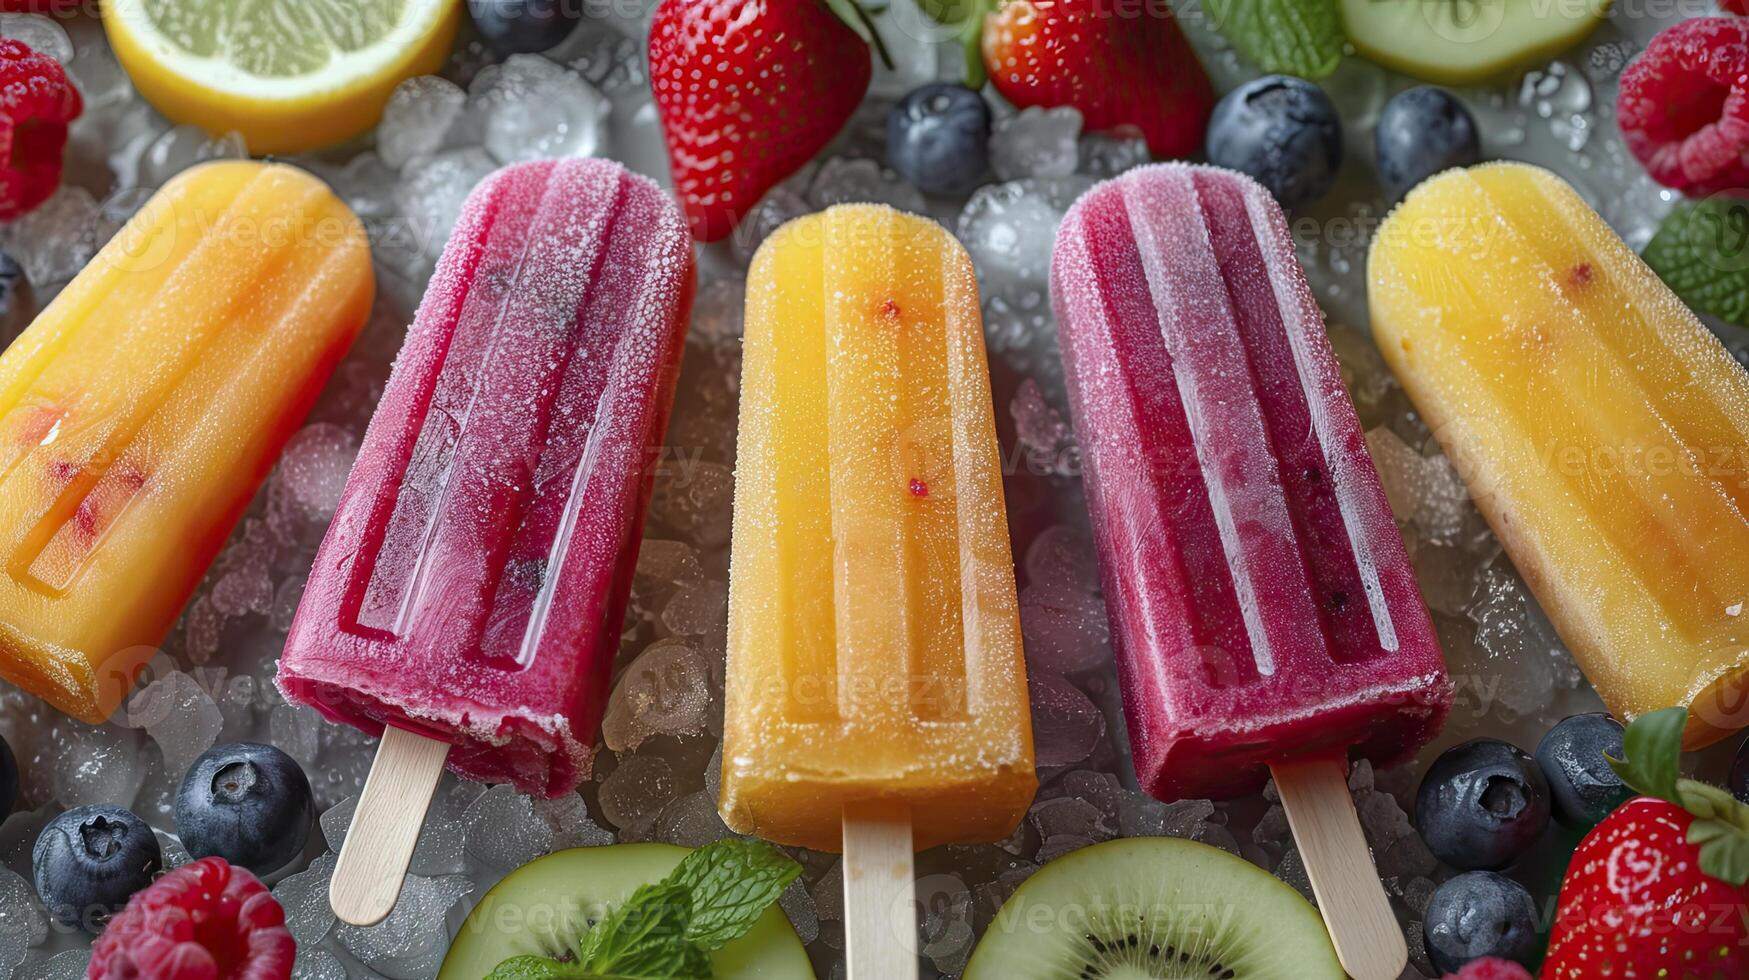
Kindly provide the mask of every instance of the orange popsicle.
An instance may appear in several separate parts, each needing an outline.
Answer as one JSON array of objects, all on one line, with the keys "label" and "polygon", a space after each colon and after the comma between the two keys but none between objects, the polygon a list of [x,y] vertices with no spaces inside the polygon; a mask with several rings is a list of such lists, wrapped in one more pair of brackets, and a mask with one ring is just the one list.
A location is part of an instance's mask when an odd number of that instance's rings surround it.
[{"label": "orange popsicle", "polygon": [[360,222],[322,182],[289,166],[227,161],[191,169],[164,187],[0,357],[0,551],[7,572],[0,580],[0,675],[86,722],[101,723],[120,704],[367,317],[375,288],[368,245]]}]

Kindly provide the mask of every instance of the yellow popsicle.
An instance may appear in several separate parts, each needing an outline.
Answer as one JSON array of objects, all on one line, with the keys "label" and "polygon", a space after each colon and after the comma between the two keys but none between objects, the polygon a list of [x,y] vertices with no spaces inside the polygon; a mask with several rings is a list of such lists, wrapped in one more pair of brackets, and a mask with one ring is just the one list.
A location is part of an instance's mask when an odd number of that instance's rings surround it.
[{"label": "yellow popsicle", "polygon": [[931,222],[882,207],[854,204],[799,219],[776,231],[756,255],[749,277],[735,509],[721,809],[731,828],[781,842],[836,851],[844,805],[878,800],[908,808],[918,849],[949,842],[996,840],[1017,826],[1036,790],[1027,687],[976,284],[970,259],[949,233]]},{"label": "yellow popsicle", "polygon": [[368,316],[374,288],[368,245],[360,222],[322,182],[289,166],[227,161],[194,168],[165,186],[0,357],[0,585],[0,675],[87,722],[100,723],[122,702],[258,487]]},{"label": "yellow popsicle", "polygon": [[1371,251],[1369,271],[1373,328],[1383,354],[1465,478],[1481,509],[1608,706],[1624,718],[1679,704],[1692,708],[1688,744],[1698,747],[1749,724],[1744,687],[1749,655],[1749,376],[1665,285],[1559,177],[1526,164],[1498,163],[1445,174],[1423,184],[1386,220]]}]

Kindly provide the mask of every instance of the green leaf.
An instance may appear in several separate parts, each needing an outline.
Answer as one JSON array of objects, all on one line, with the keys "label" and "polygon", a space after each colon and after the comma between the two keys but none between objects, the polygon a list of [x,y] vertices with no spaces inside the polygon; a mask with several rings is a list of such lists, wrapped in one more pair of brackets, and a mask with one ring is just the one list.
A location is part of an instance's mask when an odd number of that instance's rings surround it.
[{"label": "green leaf", "polygon": [[745,935],[801,872],[801,866],[765,842],[731,839],[717,842],[690,853],[665,881],[688,890],[692,899],[690,922],[686,932],[687,939],[709,952]]},{"label": "green leaf", "polygon": [[484,980],[581,980],[583,974],[573,965],[563,964],[540,956],[526,955],[506,960],[498,965]]},{"label": "green leaf", "polygon": [[964,21],[960,31],[960,40],[965,49],[965,84],[974,90],[981,90],[988,80],[988,72],[983,60],[981,45],[985,13],[981,3],[978,12]]},{"label": "green leaf", "polygon": [[1643,258],[1687,305],[1739,326],[1749,326],[1749,198],[1721,195],[1680,205],[1668,215],[1643,253]]},{"label": "green leaf", "polygon": [[1696,819],[1689,828],[1688,842],[1700,848],[1699,866],[1705,874],[1739,887],[1749,880],[1749,834],[1745,834],[1741,828],[1718,821]]},{"label": "green leaf", "polygon": [[692,906],[691,890],[670,880],[640,887],[625,904],[611,913],[586,935],[579,958],[582,967],[588,974],[684,980],[711,977],[707,953],[687,938]]},{"label": "green leaf", "polygon": [[1675,707],[1649,713],[1630,723],[1624,734],[1624,760],[1606,756],[1607,761],[1628,786],[1640,793],[1682,806],[1677,787],[1681,749],[1681,739],[1687,720],[1687,709]]},{"label": "green leaf", "polygon": [[1342,60],[1346,36],[1335,0],[1207,0],[1206,7],[1211,22],[1243,56],[1266,72],[1284,73],[1318,80],[1331,74]]}]

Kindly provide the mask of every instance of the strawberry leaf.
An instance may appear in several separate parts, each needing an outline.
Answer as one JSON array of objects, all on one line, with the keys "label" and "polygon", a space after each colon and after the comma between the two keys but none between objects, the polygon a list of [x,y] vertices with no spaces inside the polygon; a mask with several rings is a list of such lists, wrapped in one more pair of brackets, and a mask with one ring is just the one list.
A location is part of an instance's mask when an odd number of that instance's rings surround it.
[{"label": "strawberry leaf", "polygon": [[1644,252],[1643,259],[1687,305],[1739,326],[1749,326],[1749,199],[1722,195],[1680,205],[1666,218]]},{"label": "strawberry leaf", "polygon": [[1247,59],[1266,72],[1290,74],[1313,80],[1331,75],[1343,57],[1346,38],[1335,0],[1207,0],[1206,7],[1210,21]]},{"label": "strawberry leaf", "polygon": [[1733,885],[1742,886],[1749,878],[1749,835],[1740,828],[1720,821],[1696,820],[1689,827],[1688,841],[1699,848],[1699,866],[1704,873]]},{"label": "strawberry leaf", "polygon": [[1632,722],[1624,733],[1624,760],[1605,756],[1610,765],[1626,784],[1637,792],[1683,806],[1677,790],[1682,736],[1687,720],[1687,709],[1676,707],[1649,713]]},{"label": "strawberry leaf", "polygon": [[890,70],[894,68],[895,63],[880,33],[875,26],[869,9],[860,0],[823,0],[828,9],[866,42],[870,43],[884,66]]}]

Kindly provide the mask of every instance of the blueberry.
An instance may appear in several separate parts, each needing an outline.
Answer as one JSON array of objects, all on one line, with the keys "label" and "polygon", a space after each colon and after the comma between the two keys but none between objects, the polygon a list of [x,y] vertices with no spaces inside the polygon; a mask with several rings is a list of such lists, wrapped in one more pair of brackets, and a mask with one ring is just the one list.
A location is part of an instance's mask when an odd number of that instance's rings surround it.
[{"label": "blueberry", "polygon": [[180,785],[175,804],[175,817],[180,838],[194,858],[217,856],[262,876],[281,869],[303,851],[315,814],[311,789],[305,773],[293,759],[275,747],[251,743],[218,744],[198,758]]},{"label": "blueberry", "polygon": [[1554,817],[1565,825],[1589,830],[1632,794],[1604,757],[1624,758],[1622,726],[1604,713],[1587,713],[1566,718],[1549,731],[1537,747],[1535,757],[1548,783]]},{"label": "blueberry", "polygon": [[33,874],[36,891],[52,917],[65,924],[76,925],[95,935],[109,916],[120,910],[135,893],[149,885],[161,867],[161,852],[156,836],[145,821],[125,809],[104,805],[92,805],[64,812],[51,821],[38,837],[33,850]]},{"label": "blueberry", "polygon": [[468,0],[468,6],[475,26],[488,45],[495,51],[504,55],[542,52],[555,47],[566,40],[582,16],[581,0]]},{"label": "blueberry", "polygon": [[1479,132],[1472,115],[1456,97],[1443,89],[1427,86],[1405,90],[1388,101],[1380,112],[1375,135],[1376,166],[1380,182],[1390,199],[1398,199],[1426,178],[1452,168],[1472,165],[1481,159]]},{"label": "blueberry", "polygon": [[944,195],[970,194],[983,179],[988,167],[988,145],[992,125],[991,110],[980,94],[960,84],[935,83],[913,90],[892,109],[887,118],[887,155],[890,166],[926,193]]},{"label": "blueberry", "polygon": [[1416,804],[1417,825],[1432,854],[1459,870],[1498,870],[1507,866],[1538,841],[1550,820],[1549,787],[1534,759],[1515,746],[1494,739],[1476,739],[1448,749],[1430,766],[1420,786]]},{"label": "blueberry", "polygon": [[1436,888],[1426,909],[1424,927],[1427,951],[1440,972],[1455,973],[1472,960],[1490,956],[1530,967],[1539,948],[1535,902],[1527,889],[1518,882],[1490,871],[1473,871],[1450,878]]},{"label": "blueberry", "polygon": [[28,326],[36,312],[29,282],[19,264],[4,252],[0,252],[0,343],[8,343]]},{"label": "blueberry", "polygon": [[1229,93],[1215,108],[1208,128],[1207,153],[1211,163],[1248,174],[1269,189],[1285,208],[1301,207],[1322,197],[1334,183],[1343,155],[1342,125],[1334,104],[1317,85],[1291,76],[1272,75],[1259,78]]},{"label": "blueberry", "polygon": [[0,736],[0,824],[15,808],[19,795],[19,772],[15,755],[4,738]]}]

